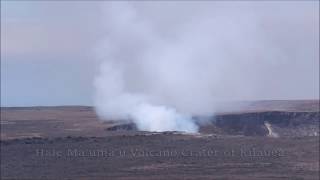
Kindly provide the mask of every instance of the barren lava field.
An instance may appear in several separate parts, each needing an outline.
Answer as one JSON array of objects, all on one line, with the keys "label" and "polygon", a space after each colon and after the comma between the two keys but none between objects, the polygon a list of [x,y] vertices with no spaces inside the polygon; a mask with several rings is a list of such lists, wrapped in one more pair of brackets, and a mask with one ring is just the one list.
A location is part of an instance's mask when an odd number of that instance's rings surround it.
[{"label": "barren lava field", "polygon": [[[214,117],[206,117],[207,121],[199,123],[201,131],[197,134],[189,134],[178,132],[161,132],[163,133],[137,131],[133,123],[121,124],[114,122],[102,122],[98,120],[92,108],[83,106],[37,107],[1,107],[1,179],[241,179],[245,180],[256,179],[319,179],[319,100],[315,101],[265,101],[253,102],[245,109],[219,113]],[[203,117],[194,117],[199,119]]]}]

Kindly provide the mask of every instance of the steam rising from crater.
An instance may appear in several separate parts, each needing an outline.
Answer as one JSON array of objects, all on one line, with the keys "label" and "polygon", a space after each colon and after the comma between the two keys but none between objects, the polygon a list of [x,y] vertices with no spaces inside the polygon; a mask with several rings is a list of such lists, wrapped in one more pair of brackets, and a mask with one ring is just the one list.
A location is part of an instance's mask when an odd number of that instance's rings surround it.
[{"label": "steam rising from crater", "polygon": [[[96,93],[95,104],[98,115],[106,120],[133,121],[140,130],[155,131],[176,131],[197,132],[198,128],[191,116],[196,115],[203,115],[212,114],[220,107],[217,107],[218,102],[238,100],[299,98],[306,95],[292,89],[296,88],[296,81],[291,79],[302,66],[296,66],[300,61],[296,59],[307,52],[287,41],[301,38],[299,32],[288,32],[290,27],[301,27],[299,18],[288,17],[282,13],[281,8],[273,11],[274,16],[266,17],[264,13],[245,3],[236,5],[214,3],[209,6],[199,6],[195,3],[181,3],[176,5],[168,3],[142,3],[108,2],[103,9],[103,18],[106,34],[98,48],[97,57],[100,61],[99,73],[95,81]],[[312,46],[311,53],[304,59],[316,63],[313,58],[317,56]],[[286,25],[277,27],[269,26],[284,19],[288,21]],[[304,37],[308,45],[312,44],[313,38]],[[289,67],[292,62],[296,63],[283,74],[283,68]],[[286,38],[277,39],[282,36]]]}]

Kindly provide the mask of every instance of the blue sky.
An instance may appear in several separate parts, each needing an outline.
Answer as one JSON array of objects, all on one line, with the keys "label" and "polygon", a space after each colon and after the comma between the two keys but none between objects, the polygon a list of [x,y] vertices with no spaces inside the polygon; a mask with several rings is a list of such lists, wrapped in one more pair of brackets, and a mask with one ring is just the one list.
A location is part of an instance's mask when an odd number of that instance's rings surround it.
[{"label": "blue sky", "polygon": [[95,4],[82,3],[30,2],[21,2],[1,2],[1,66],[1,106],[8,106],[54,105],[92,105],[92,85],[95,68],[93,59],[91,55],[98,37],[98,32],[96,32],[97,18],[97,8]]},{"label": "blue sky", "polygon": [[[95,57],[97,45],[104,36],[105,32],[105,27],[103,11],[101,7],[108,4],[97,1],[93,2],[86,1],[70,2],[47,1],[43,2],[1,1],[1,106],[27,106],[50,105],[93,105],[94,88],[93,83],[98,66]],[[273,89],[280,84],[287,81],[290,88],[295,90],[288,92],[289,96],[282,96],[285,92],[280,95],[268,96],[269,98],[284,99],[307,99],[318,98],[319,84],[319,59],[318,49],[319,45],[319,6],[318,2],[286,2],[278,3],[259,3],[257,7],[265,19],[264,23],[274,25],[269,30],[271,35],[279,40],[288,51],[292,51],[292,54],[297,53],[296,57],[301,59],[287,66],[288,72],[283,76],[274,78],[282,80],[274,83]],[[189,16],[187,11],[180,11],[180,4],[160,3],[148,3],[138,2],[137,7],[142,14],[161,30],[165,31],[170,27],[174,27],[175,19],[183,19]],[[205,10],[220,12],[219,3],[204,4],[188,3],[188,8],[197,11]],[[229,4],[237,9],[237,3]],[[245,7],[248,3],[241,3]],[[287,79],[291,77],[297,81]]]}]

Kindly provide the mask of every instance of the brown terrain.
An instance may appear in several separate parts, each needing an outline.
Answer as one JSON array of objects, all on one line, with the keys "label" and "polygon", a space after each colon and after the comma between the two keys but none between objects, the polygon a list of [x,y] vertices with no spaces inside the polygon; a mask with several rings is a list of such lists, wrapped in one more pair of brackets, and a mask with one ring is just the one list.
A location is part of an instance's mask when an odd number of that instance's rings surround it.
[{"label": "brown terrain", "polygon": [[299,101],[263,101],[235,103],[231,105],[225,105],[224,109],[214,116],[200,117],[194,117],[201,128],[198,134],[191,134],[179,132],[148,132],[138,131],[133,123],[103,122],[99,121],[92,107],[80,106],[36,107],[1,107],[1,179],[233,179],[241,179],[245,180],[256,179],[319,179],[319,100],[301,100]]}]

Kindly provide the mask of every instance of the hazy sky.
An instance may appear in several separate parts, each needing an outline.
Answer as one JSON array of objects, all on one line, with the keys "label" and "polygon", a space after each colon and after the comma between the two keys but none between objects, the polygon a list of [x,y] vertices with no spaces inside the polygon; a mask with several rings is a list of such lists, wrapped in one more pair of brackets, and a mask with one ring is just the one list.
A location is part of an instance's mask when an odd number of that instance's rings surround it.
[{"label": "hazy sky", "polygon": [[[106,31],[106,24],[109,17],[105,17],[107,13],[109,4],[104,2],[48,2],[6,2],[1,2],[1,106],[61,105],[92,105],[94,93],[93,81],[99,65],[96,60],[97,48]],[[271,44],[275,42],[275,47],[282,47],[276,50],[286,59],[292,59],[292,63],[285,62],[280,67],[284,74],[279,74],[279,69],[275,70],[274,76],[268,76],[267,81],[277,79],[271,88],[260,92],[275,91],[265,96],[259,94],[252,99],[308,99],[319,98],[319,2],[289,2],[238,2],[231,1],[226,3],[214,2],[204,2],[200,3],[192,2],[181,3],[159,2],[139,2],[135,4],[138,13],[153,24],[164,36],[176,36],[170,29],[175,29],[177,23],[188,18],[192,20],[192,12],[206,12],[208,17],[215,17],[222,16],[226,19],[235,17],[244,12],[248,12],[258,16],[258,23],[264,28],[263,33],[269,35],[263,38],[269,39]],[[276,90],[282,83],[289,88]],[[269,60],[278,63],[276,59]]]}]

